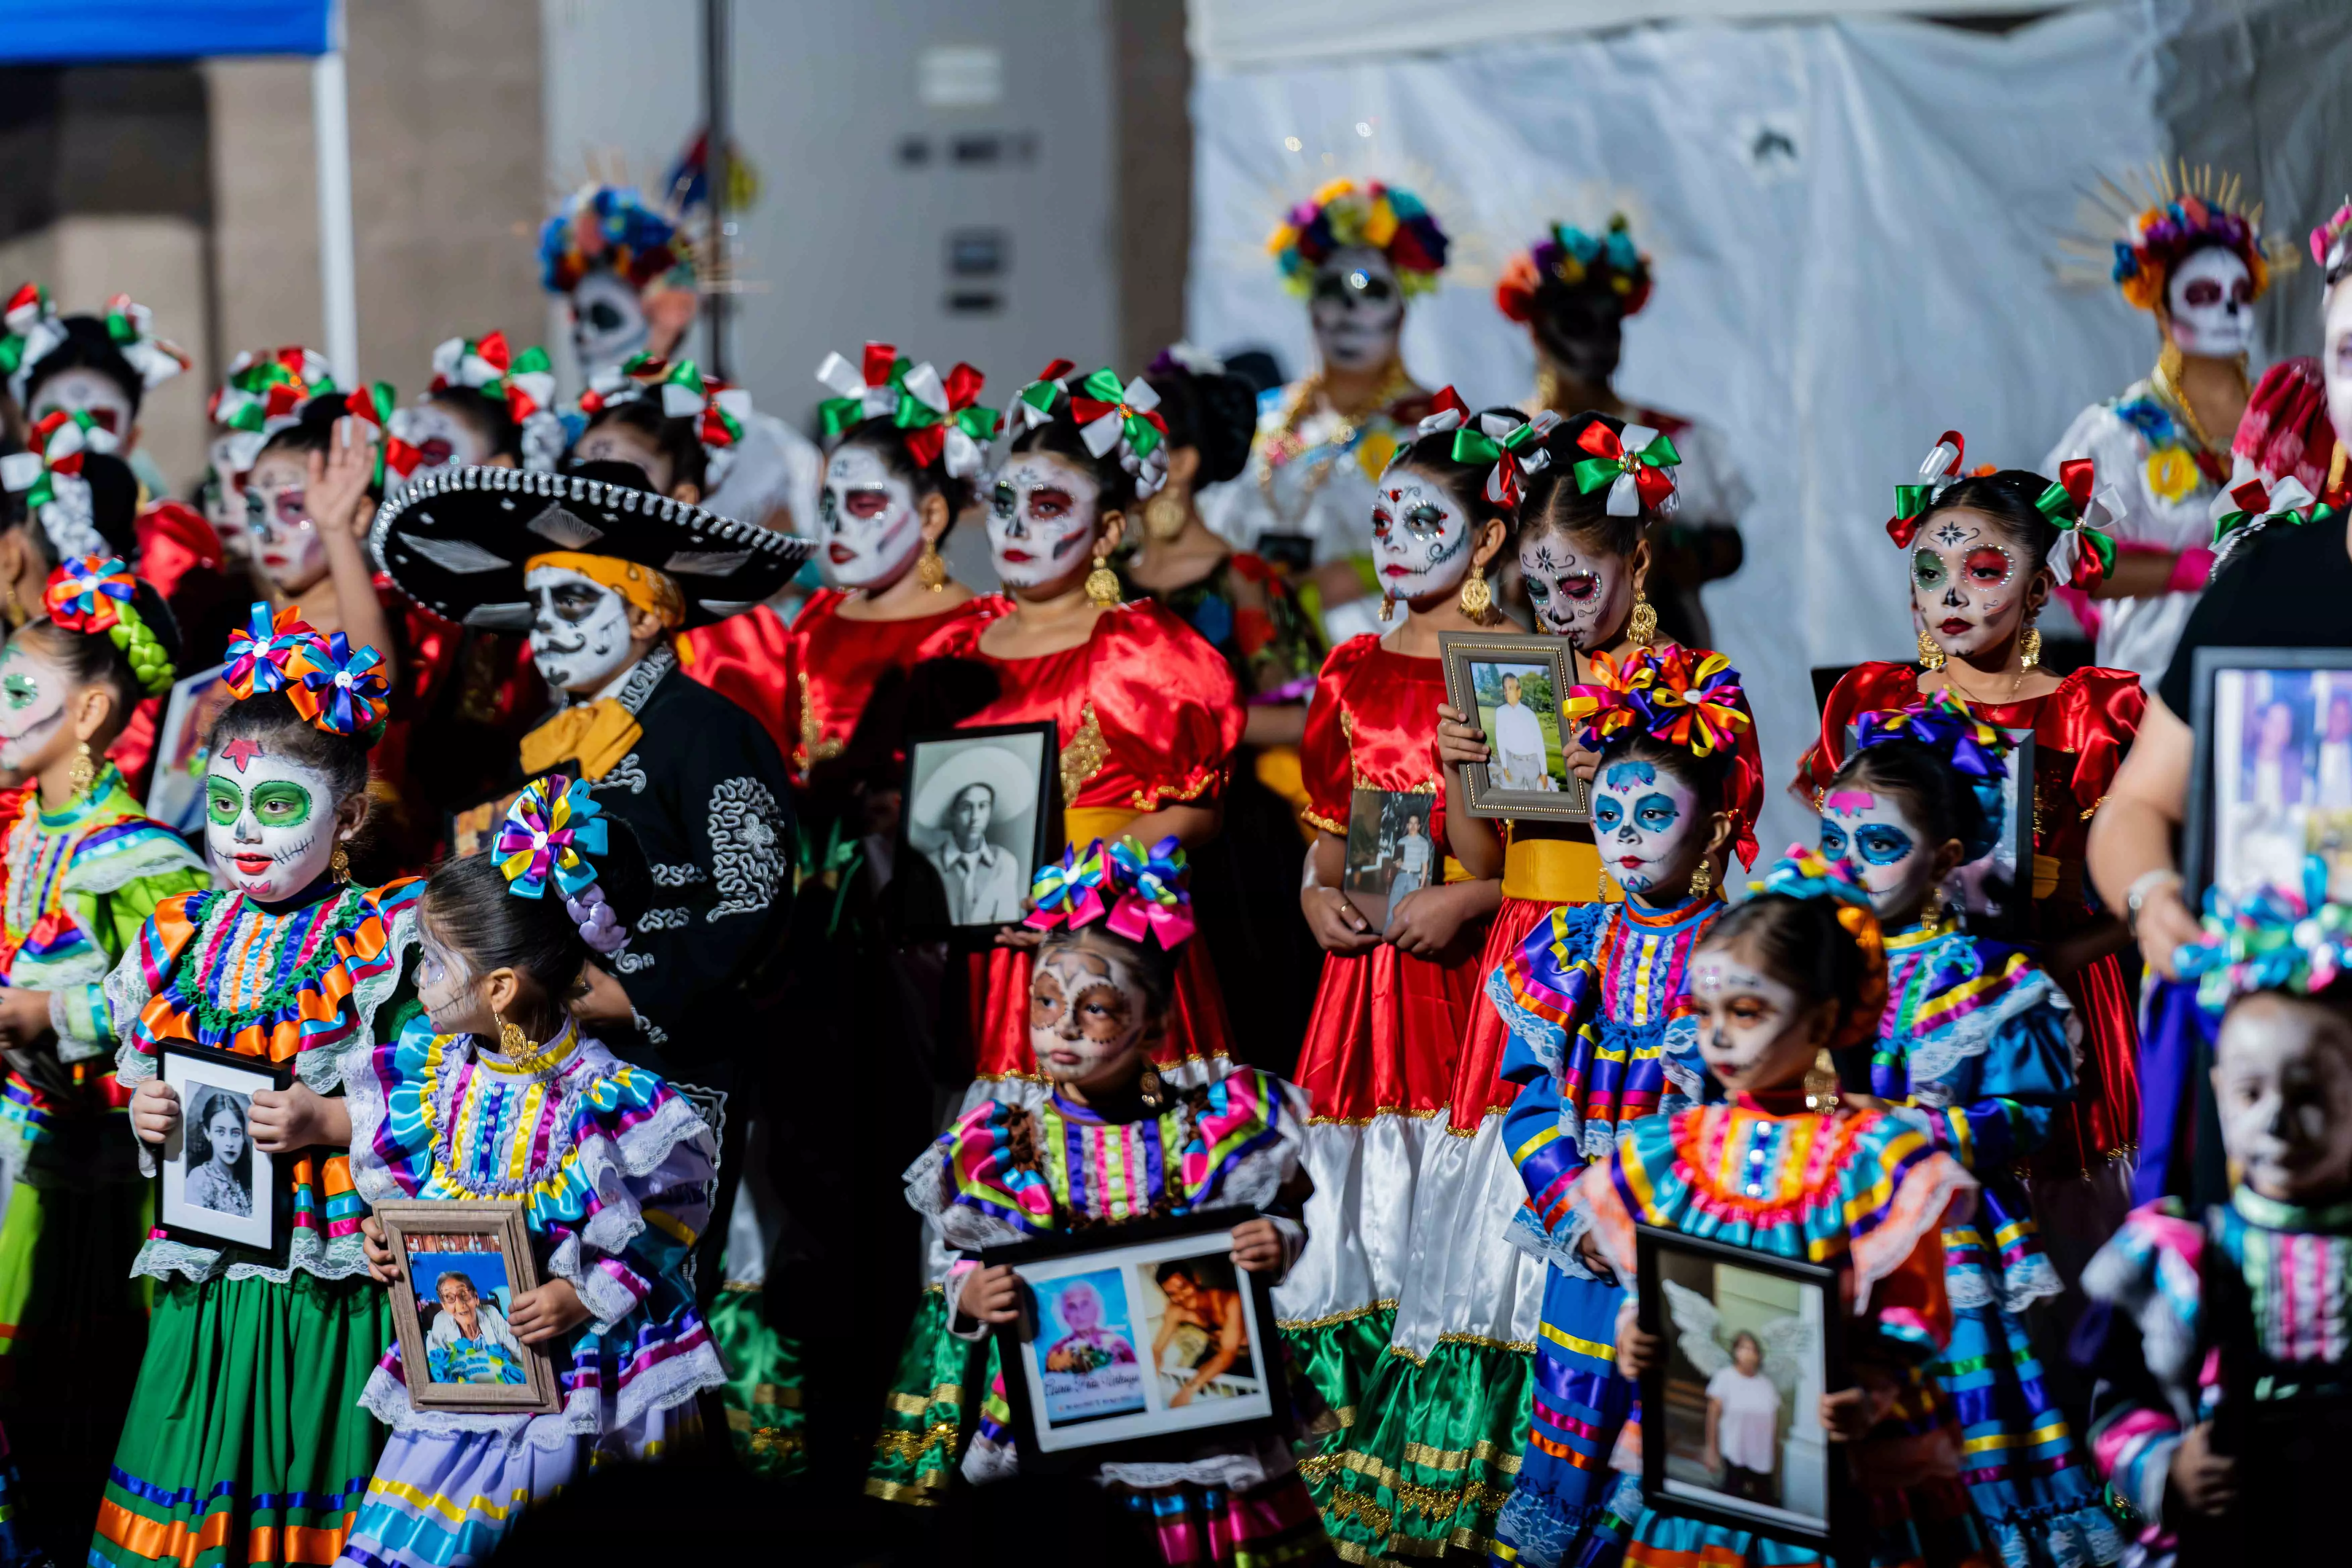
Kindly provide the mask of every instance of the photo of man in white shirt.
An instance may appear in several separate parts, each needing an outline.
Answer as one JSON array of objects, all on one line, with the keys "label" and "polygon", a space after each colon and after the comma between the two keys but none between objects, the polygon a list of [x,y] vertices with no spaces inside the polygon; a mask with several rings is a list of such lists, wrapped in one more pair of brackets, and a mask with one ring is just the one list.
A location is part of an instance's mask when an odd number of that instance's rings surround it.
[{"label": "photo of man in white shirt", "polygon": [[918,780],[909,824],[909,839],[938,873],[944,893],[948,922],[959,926],[1012,923],[1023,918],[1033,868],[1029,861],[1037,792],[1037,771],[1003,745],[977,742],[937,743],[953,749],[935,769]]}]

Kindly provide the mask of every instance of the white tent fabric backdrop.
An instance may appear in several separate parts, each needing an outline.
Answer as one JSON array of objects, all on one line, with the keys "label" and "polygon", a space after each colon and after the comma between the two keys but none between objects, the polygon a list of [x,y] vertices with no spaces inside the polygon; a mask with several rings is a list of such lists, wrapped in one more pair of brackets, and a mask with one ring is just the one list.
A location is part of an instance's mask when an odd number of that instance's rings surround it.
[{"label": "white tent fabric backdrop", "polygon": [[2158,36],[2147,7],[2122,5],[2069,12],[2000,37],[1889,18],[1646,27],[1596,37],[1254,72],[1202,67],[1194,89],[1196,225],[1187,305],[1192,340],[1215,350],[1271,346],[1295,374],[1312,361],[1303,307],[1280,289],[1261,242],[1282,205],[1333,174],[1378,174],[1416,188],[1459,240],[1457,281],[1415,305],[1403,342],[1406,364],[1425,385],[1454,383],[1472,406],[1522,400],[1533,384],[1532,350],[1490,300],[1500,265],[1555,216],[1594,223],[1622,204],[1656,266],[1653,302],[1629,324],[1619,389],[1631,399],[1716,426],[1758,497],[1744,519],[1745,569],[1706,592],[1718,642],[1745,675],[1768,764],[1767,857],[1813,827],[1782,790],[1817,727],[1809,668],[1911,654],[1905,560],[1883,532],[1893,494],[1947,426],[1965,432],[1969,463],[2036,466],[2075,412],[2145,374],[2157,347],[2152,325],[2107,289],[2063,286],[2050,265],[2091,179],[2154,159],[2169,145],[2158,111]]}]

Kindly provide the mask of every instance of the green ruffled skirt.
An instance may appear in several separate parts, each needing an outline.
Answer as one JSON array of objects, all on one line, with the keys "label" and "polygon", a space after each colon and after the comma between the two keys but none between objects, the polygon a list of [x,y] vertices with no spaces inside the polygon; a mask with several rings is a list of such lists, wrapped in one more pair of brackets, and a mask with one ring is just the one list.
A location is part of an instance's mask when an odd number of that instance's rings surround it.
[{"label": "green ruffled skirt", "polygon": [[781,1479],[803,1474],[807,1468],[803,1373],[800,1345],[769,1325],[762,1309],[763,1287],[723,1285],[707,1317],[712,1337],[730,1378],[720,1393],[737,1459],[754,1474]]},{"label": "green ruffled skirt", "polygon": [[977,1420],[981,1394],[986,1388],[993,1342],[966,1342],[949,1333],[945,1292],[937,1286],[925,1290],[907,1336],[868,1469],[865,1490],[870,1496],[917,1506],[932,1506],[950,1485],[959,1460]]},{"label": "green ruffled skirt", "polygon": [[1364,1408],[1368,1391],[1379,1374],[1394,1326],[1397,1306],[1391,1300],[1311,1322],[1285,1321],[1278,1325],[1289,1350],[1291,1376],[1305,1380],[1337,1420],[1339,1429],[1329,1441],[1332,1447],[1341,1446]]}]

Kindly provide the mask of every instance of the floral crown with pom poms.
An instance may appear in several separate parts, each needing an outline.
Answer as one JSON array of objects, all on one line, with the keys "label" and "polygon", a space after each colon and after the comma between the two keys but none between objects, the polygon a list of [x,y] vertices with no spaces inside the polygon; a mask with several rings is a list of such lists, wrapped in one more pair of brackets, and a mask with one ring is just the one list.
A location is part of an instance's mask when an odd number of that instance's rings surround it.
[{"label": "floral crown with pom poms", "polygon": [[1563,710],[1570,722],[1580,727],[1581,742],[1595,751],[1622,737],[1640,732],[1702,758],[1731,748],[1752,721],[1739,705],[1744,696],[1738,673],[1721,652],[1676,647],[1634,648],[1620,661],[1602,651],[1591,656],[1591,681],[1572,687]]},{"label": "floral crown with pom poms", "polygon": [[24,495],[28,513],[38,521],[60,559],[111,553],[95,522],[93,496],[82,471],[86,453],[112,454],[120,448],[120,438],[87,411],[52,410],[26,432],[27,449],[0,457],[0,486]]},{"label": "floral crown with pom poms", "polygon": [[1866,712],[1858,720],[1856,752],[1894,741],[1911,741],[1922,744],[1967,781],[1982,811],[1986,826],[1983,842],[1963,846],[1971,862],[1990,850],[1998,839],[2005,815],[2003,784],[2009,773],[2006,758],[2011,747],[2004,731],[1981,721],[1948,691],[1940,690],[1904,708]]},{"label": "floral crown with pom poms", "polygon": [[1432,412],[1418,423],[1416,438],[1453,432],[1452,460],[1467,465],[1491,464],[1483,490],[1489,502],[1506,509],[1517,509],[1523,496],[1523,480],[1549,467],[1550,454],[1542,443],[1561,420],[1556,412],[1546,410],[1530,419],[1521,416],[1489,413],[1473,415],[1450,384],[1434,395]]},{"label": "floral crown with pom poms", "polygon": [[543,225],[539,240],[543,288],[548,293],[570,294],[589,271],[604,265],[636,287],[681,270],[690,279],[694,261],[688,235],[672,218],[650,206],[635,188],[592,184],[572,195]]},{"label": "floral crown with pom poms", "polygon": [[1167,426],[1158,409],[1160,395],[1139,376],[1122,384],[1114,370],[1105,366],[1081,379],[1074,388],[1068,384],[1073,363],[1058,358],[1048,364],[1037,379],[1023,386],[1008,411],[1004,426],[1014,437],[1064,416],[1075,423],[1087,452],[1098,460],[1116,450],[1120,467],[1133,478],[1138,499],[1149,498],[1165,485],[1168,469]]},{"label": "floral crown with pom poms", "polygon": [[493,851],[512,896],[541,899],[552,882],[583,939],[592,950],[609,959],[627,945],[630,933],[604,896],[590,857],[609,852],[609,828],[587,781],[555,774],[531,780],[510,805],[499,827]]},{"label": "floral crown with pom poms", "polygon": [[2184,163],[2178,183],[2162,164],[2155,165],[2153,200],[2125,220],[2122,235],[2113,240],[2112,279],[2134,308],[2153,311],[2164,300],[2171,272],[2194,251],[2214,245],[2229,248],[2247,266],[2253,298],[2258,300],[2268,287],[2273,267],[2273,250],[2262,235],[2260,205],[2246,212],[2235,211],[2243,192],[2236,176],[2213,177],[2209,168],[2193,181]]},{"label": "floral crown with pom poms", "polygon": [[[2047,559],[2059,582],[2087,592],[2111,576],[2117,550],[2109,530],[2125,507],[2118,492],[2112,485],[2098,490],[2094,460],[2085,458],[2063,461],[2058,480],[2051,481],[2033,501],[2034,508],[2060,534]],[[1956,430],[1946,430],[1920,465],[1916,481],[1896,486],[1895,511],[1885,529],[1897,548],[1910,549],[1922,522],[1953,485],[1990,471],[1971,475],[1964,469],[1965,437]]]},{"label": "floral crown with pom poms", "polygon": [[1887,973],[1883,933],[1868,893],[1853,868],[1843,861],[1829,861],[1814,848],[1795,843],[1761,879],[1749,882],[1750,894],[1776,895],[1796,899],[1833,900],[1837,923],[1853,937],[1864,958],[1864,972],[1855,1004],[1827,1047],[1839,1051],[1876,1037],[1886,1001]]},{"label": "floral crown with pom poms", "polygon": [[1171,952],[1194,934],[1186,855],[1176,837],[1169,836],[1148,848],[1130,836],[1110,843],[1097,838],[1083,851],[1068,848],[1061,861],[1044,864],[1034,877],[1030,900],[1034,907],[1024,923],[1042,931],[1062,927],[1074,931],[1099,919],[1112,933],[1139,944],[1153,938],[1164,952]]},{"label": "floral crown with pom poms", "polygon": [[1652,288],[1650,258],[1635,248],[1625,216],[1612,213],[1603,232],[1596,236],[1571,226],[1553,223],[1548,236],[1512,258],[1496,289],[1496,307],[1511,321],[1524,324],[1533,318],[1538,292],[1549,281],[1575,289],[1608,294],[1622,318],[1635,314],[1645,305]]},{"label": "floral crown with pom poms", "polygon": [[833,441],[867,418],[887,417],[898,428],[910,456],[919,468],[940,460],[950,479],[976,477],[984,464],[987,445],[994,439],[1002,422],[997,411],[977,404],[986,378],[981,372],[960,361],[943,378],[930,363],[913,363],[888,343],[867,342],[860,364],[854,365],[838,353],[829,353],[817,371],[817,378],[836,395],[820,404],[820,421],[826,441]]},{"label": "floral crown with pom poms", "polygon": [[2305,858],[2298,888],[2265,887],[2240,900],[2231,900],[2217,887],[2208,890],[2203,941],[2177,949],[2174,963],[2181,976],[2197,980],[2200,1005],[2216,1015],[2237,997],[2259,991],[2288,991],[2306,996],[2334,989],[2352,964],[2352,905],[2328,900],[2329,866],[2321,856]]},{"label": "floral crown with pom poms", "polygon": [[253,604],[247,625],[231,633],[223,679],[235,700],[243,700],[257,694],[283,691],[300,716],[325,733],[361,738],[371,746],[381,735],[387,717],[388,685],[379,668],[383,661],[377,650],[363,645],[354,649],[341,631],[325,637],[300,618],[299,605],[272,614],[265,602]]},{"label": "floral crown with pom poms", "polygon": [[93,554],[63,562],[50,575],[43,597],[48,619],[64,629],[86,635],[105,634],[125,656],[143,692],[153,697],[169,690],[175,678],[174,666],[134,605],[136,580],[119,556]]},{"label": "floral crown with pom poms", "polygon": [[1315,270],[1335,251],[1351,246],[1366,246],[1381,251],[1397,275],[1400,287],[1408,298],[1433,291],[1447,259],[1449,238],[1415,195],[1402,188],[1373,180],[1361,186],[1345,178],[1330,182],[1291,209],[1267,237],[1265,250],[1276,258],[1287,290],[1302,296],[1310,291]]}]

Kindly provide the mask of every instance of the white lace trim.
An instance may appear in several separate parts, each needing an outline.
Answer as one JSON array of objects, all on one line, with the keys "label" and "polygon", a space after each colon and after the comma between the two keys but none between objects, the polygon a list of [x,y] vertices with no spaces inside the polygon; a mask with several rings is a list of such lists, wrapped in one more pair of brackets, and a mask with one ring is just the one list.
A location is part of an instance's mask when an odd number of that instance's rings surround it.
[{"label": "white lace trim", "polygon": [[596,1266],[596,1258],[584,1257],[581,1236],[567,1236],[551,1252],[544,1268],[549,1275],[570,1281],[592,1316],[590,1328],[598,1334],[608,1334],[642,1309],[643,1302],[622,1283]]},{"label": "white lace trim", "polygon": [[[335,1280],[368,1275],[368,1265],[357,1232],[322,1244],[311,1230],[297,1230],[289,1247],[288,1267],[279,1269],[247,1261],[226,1262],[224,1252],[157,1237],[144,1243],[134,1263],[131,1276],[167,1279],[175,1273],[194,1283],[221,1277],[232,1279],[259,1279],[278,1284],[288,1284],[297,1271],[323,1279]],[[142,1170],[152,1174],[149,1147],[142,1142]]]},{"label": "white lace trim", "polygon": [[635,1376],[616,1391],[614,1421],[617,1427],[629,1428],[650,1414],[688,1403],[703,1390],[723,1387],[729,1380],[727,1370],[714,1345],[707,1342],[685,1353],[676,1355]]},{"label": "white lace trim", "polygon": [[1573,1207],[1557,1234],[1545,1231],[1529,1208],[1522,1204],[1506,1231],[1506,1239],[1520,1251],[1554,1267],[1572,1278],[1593,1279],[1599,1279],[1585,1263],[1579,1249],[1580,1239],[1591,1226],[1590,1215],[1579,1207]]},{"label": "white lace trim", "polygon": [[1971,1013],[1945,1031],[1906,1047],[1906,1061],[1914,1095],[1927,1103],[1922,1088],[1946,1080],[1966,1060],[1985,1054],[1997,1032],[2010,1022],[2044,1005],[2064,1014],[2071,1014],[2073,1004],[2047,974],[2038,972],[2013,985],[1993,1006]]},{"label": "white lace trim", "polygon": [[134,880],[175,870],[206,871],[203,859],[179,837],[157,833],[135,847],[70,865],[60,885],[65,891],[102,895],[116,892]]},{"label": "white lace trim", "polygon": [[594,1436],[600,1430],[597,1391],[590,1386],[572,1390],[561,1411],[546,1415],[486,1415],[434,1409],[417,1410],[411,1403],[405,1384],[381,1364],[373,1370],[357,1403],[397,1432],[450,1436],[494,1434],[502,1438],[509,1458],[528,1446],[553,1452],[570,1446],[581,1436]]}]

